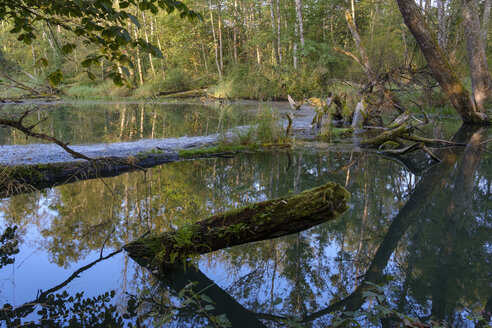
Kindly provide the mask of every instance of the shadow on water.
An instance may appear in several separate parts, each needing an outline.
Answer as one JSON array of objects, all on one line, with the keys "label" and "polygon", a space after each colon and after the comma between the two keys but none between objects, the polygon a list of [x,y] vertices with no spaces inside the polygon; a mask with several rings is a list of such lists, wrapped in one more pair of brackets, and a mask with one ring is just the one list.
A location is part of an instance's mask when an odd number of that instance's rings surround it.
[{"label": "shadow on water", "polygon": [[[139,286],[136,293],[108,291],[89,299],[80,293],[72,294],[64,289],[74,279],[114,254],[103,256],[77,270],[65,281],[37,295],[34,300],[15,307],[6,304],[0,311],[2,326],[15,327],[22,323],[33,327],[142,326],[226,326],[227,321],[234,327],[282,327],[286,326],[321,327],[337,323],[342,326],[361,325],[393,327],[420,322],[460,327],[485,327],[490,320],[492,287],[491,216],[491,157],[480,143],[488,138],[489,131],[462,127],[452,141],[469,143],[466,148],[447,148],[438,153],[442,162],[427,169],[419,179],[396,163],[361,154],[313,153],[241,155],[237,158],[177,164],[155,169],[146,178],[125,176],[107,182],[112,189],[112,194],[91,182],[62,186],[50,206],[61,214],[42,235],[52,243],[46,246],[57,256],[58,265],[79,262],[86,247],[98,253],[100,247],[117,248],[149,229],[167,230],[192,218],[199,219],[216,212],[246,203],[300,192],[332,179],[346,186],[352,194],[351,207],[342,219],[294,235],[219,251],[195,260],[195,266],[177,266],[174,271],[161,274],[137,267],[138,277],[132,283]],[[11,266],[17,250],[16,231],[10,230],[0,242],[3,270]],[[18,204],[17,212],[29,217],[29,211]],[[106,217],[111,212],[110,218],[101,222],[97,217]],[[108,199],[104,204],[97,203],[96,199]],[[24,203],[33,195],[25,195]]]}]

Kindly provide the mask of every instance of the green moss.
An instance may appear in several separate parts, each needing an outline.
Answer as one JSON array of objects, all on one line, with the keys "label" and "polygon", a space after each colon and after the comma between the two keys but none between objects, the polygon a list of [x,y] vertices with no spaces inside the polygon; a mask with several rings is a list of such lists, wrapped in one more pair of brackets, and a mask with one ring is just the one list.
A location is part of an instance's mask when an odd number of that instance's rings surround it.
[{"label": "green moss", "polygon": [[247,146],[231,144],[232,145],[221,145],[209,147],[197,148],[185,149],[178,151],[179,158],[191,158],[214,154],[225,153],[232,153],[242,151],[251,148]]},{"label": "green moss", "polygon": [[[206,244],[220,239],[229,244],[238,245],[237,241],[246,238],[246,243],[251,234],[255,233],[257,227],[263,226],[267,229],[273,224],[278,227],[287,224],[291,226],[297,222],[308,220],[316,220],[315,222],[337,218],[340,214],[348,208],[347,201],[349,194],[342,186],[331,182],[323,186],[306,191],[298,195],[245,206],[221,214],[222,217],[216,218],[212,217],[206,225],[194,223],[190,223],[181,227],[177,231],[165,233],[159,236],[143,238],[130,245],[130,252],[135,256],[147,256],[151,263],[158,267],[165,267],[169,262],[184,261],[197,255],[211,250],[212,245]],[[323,215],[316,217],[315,213],[323,213]],[[275,231],[271,230],[274,236]],[[330,213],[323,212],[328,210]]]},{"label": "green moss", "polygon": [[135,155],[135,157],[145,157],[150,154],[163,154],[164,152],[165,151],[155,148],[148,151],[140,152]]},{"label": "green moss", "polygon": [[235,224],[228,227],[224,230],[219,232],[218,235],[218,237],[224,237],[229,238],[234,236],[238,237],[237,234],[242,231],[247,230],[250,228],[247,224],[240,222],[242,223]]},{"label": "green moss", "polygon": [[35,180],[39,180],[45,177],[44,172],[50,170],[51,168],[56,169],[54,166],[45,164],[37,164],[35,165],[16,166],[10,167],[5,167],[2,171],[2,175],[9,178],[14,179],[31,180],[29,181]]},{"label": "green moss", "polygon": [[336,128],[334,127],[330,129],[330,134],[332,134],[334,136],[348,136],[352,134],[354,130],[351,128]]}]

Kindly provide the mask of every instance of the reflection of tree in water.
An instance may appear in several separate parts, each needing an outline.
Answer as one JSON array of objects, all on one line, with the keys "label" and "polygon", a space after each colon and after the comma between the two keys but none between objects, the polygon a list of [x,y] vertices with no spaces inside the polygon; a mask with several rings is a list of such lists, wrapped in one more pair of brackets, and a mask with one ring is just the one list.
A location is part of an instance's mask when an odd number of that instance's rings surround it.
[{"label": "reflection of tree in water", "polygon": [[[71,144],[130,141],[145,138],[162,138],[181,137],[187,135],[205,135],[217,132],[217,126],[221,131],[239,125],[246,125],[252,120],[254,113],[241,109],[239,105],[230,106],[233,110],[224,110],[218,106],[206,106],[202,104],[133,104],[129,103],[101,104],[87,103],[89,104],[68,104],[29,106],[16,105],[11,107],[4,107],[2,116],[20,117],[27,107],[35,112],[28,116],[25,121],[27,126],[43,120],[36,128],[37,132],[46,133]],[[34,139],[26,140],[25,135],[11,129],[0,129],[0,144],[22,144],[33,142]]]},{"label": "reflection of tree in water", "polygon": [[[88,181],[62,186],[49,194],[51,214],[43,225],[44,247],[50,250],[54,260],[61,265],[72,263],[91,250],[99,249],[109,234],[107,246],[118,247],[152,229],[163,231],[178,227],[190,220],[199,220],[211,214],[251,202],[290,194],[334,180],[348,187],[352,194],[351,207],[341,220],[319,226],[298,234],[220,251],[201,258],[202,265],[219,268],[228,272],[230,281],[227,291],[244,306],[272,324],[285,320],[290,316],[301,318],[307,326],[330,324],[332,311],[352,310],[369,307],[363,292],[369,290],[364,281],[383,283],[388,275],[397,277],[387,292],[387,306],[427,321],[432,315],[457,325],[462,324],[455,313],[480,313],[491,293],[490,274],[490,211],[488,200],[490,196],[490,156],[481,161],[481,153],[470,149],[445,150],[439,155],[444,162],[429,169],[419,180],[395,163],[364,154],[311,153],[291,154],[287,153],[244,155],[231,159],[219,159],[171,164],[152,169],[147,176],[137,173],[104,180],[110,189],[103,188],[100,181]],[[15,197],[2,203],[12,221],[38,223],[36,203],[43,199],[43,194],[31,194],[19,202]],[[165,317],[170,298],[160,287],[157,305],[144,293],[136,295],[136,303],[146,309],[146,319]],[[149,276],[133,277],[135,285],[144,286]]]}]

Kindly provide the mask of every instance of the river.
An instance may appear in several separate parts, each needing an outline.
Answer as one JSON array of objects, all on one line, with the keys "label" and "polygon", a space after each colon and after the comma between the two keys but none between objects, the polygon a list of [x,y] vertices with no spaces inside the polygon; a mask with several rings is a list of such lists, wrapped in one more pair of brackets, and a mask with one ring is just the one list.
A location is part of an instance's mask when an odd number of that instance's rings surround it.
[{"label": "river", "polygon": [[[297,143],[294,149],[239,154],[233,157],[178,162],[108,178],[81,181],[0,200],[0,231],[16,226],[17,254],[10,255],[4,246],[0,262],[0,326],[72,327],[180,327],[225,326],[228,321],[235,327],[325,327],[336,324],[367,327],[388,326],[391,316],[410,321],[431,322],[456,327],[478,327],[486,303],[492,304],[492,157],[485,141],[490,138],[492,129],[459,129],[459,122],[450,118],[432,131],[438,136],[466,142],[476,146],[446,148],[435,152],[443,162],[435,164],[422,153],[397,160],[351,146],[351,140],[341,137]],[[149,231],[168,231],[220,212],[250,203],[299,193],[329,181],[340,183],[351,193],[348,210],[338,219],[289,236],[225,249],[192,259],[197,269],[180,270],[165,277],[154,274],[136,263],[125,252],[111,253]],[[94,103],[61,105],[43,108],[33,114],[45,119],[41,129],[75,145],[205,135],[252,123],[255,113],[265,104],[188,104]],[[34,142],[10,130],[0,128],[0,140],[3,145],[28,144]],[[286,104],[272,104],[276,110],[286,110]],[[22,111],[12,106],[11,112]]]}]

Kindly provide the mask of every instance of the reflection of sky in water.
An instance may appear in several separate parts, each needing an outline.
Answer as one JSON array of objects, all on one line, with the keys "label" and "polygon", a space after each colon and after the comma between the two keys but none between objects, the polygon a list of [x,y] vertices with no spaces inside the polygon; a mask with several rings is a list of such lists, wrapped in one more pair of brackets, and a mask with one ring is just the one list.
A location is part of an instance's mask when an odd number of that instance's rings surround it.
[{"label": "reflection of sky in water", "polygon": [[[310,151],[303,153],[302,162],[298,153],[293,154],[292,166],[288,171],[286,153],[272,154],[240,155],[233,160],[223,159],[165,165],[152,171],[155,180],[162,176],[164,183],[138,178],[136,173],[105,180],[115,186],[117,199],[119,239],[126,233],[125,226],[129,220],[149,214],[135,205],[145,203],[147,192],[153,192],[151,202],[154,216],[172,221],[169,225],[179,226],[186,215],[193,213],[204,215],[250,201],[259,201],[292,193],[297,183],[299,192],[331,180],[344,184],[348,182],[352,197],[349,203],[349,210],[337,221],[321,225],[299,234],[313,253],[303,260],[303,266],[319,271],[320,287],[314,286],[311,276],[306,278],[314,294],[314,309],[309,303],[310,299],[304,301],[309,311],[325,307],[337,296],[339,284],[349,293],[353,291],[355,283],[361,281],[362,276],[391,222],[408,197],[411,190],[420,179],[394,163],[371,156],[355,163],[347,180],[347,171],[339,169],[350,162],[350,154],[318,154]],[[0,302],[17,305],[35,299],[38,289],[46,290],[64,281],[72,272],[98,258],[100,247],[91,250],[76,263],[68,263],[67,268],[61,268],[49,260],[57,254],[49,254],[48,246],[51,237],[43,237],[40,231],[51,228],[51,222],[61,214],[53,208],[53,202],[58,201],[64,206],[74,205],[69,200],[65,205],[62,190],[72,190],[70,186],[80,188],[79,194],[106,187],[100,181],[94,180],[50,190],[37,196],[34,214],[19,221],[28,223],[23,228],[20,250],[15,263],[0,270]],[[228,291],[247,307],[258,302],[260,311],[268,311],[271,298],[274,261],[268,250],[269,241],[237,247],[202,256],[198,267],[218,285]],[[66,289],[71,293],[83,291],[88,298],[113,289],[117,291],[116,302],[124,304],[125,289],[135,295],[145,283],[136,264],[123,253],[99,263],[70,283]],[[295,288],[291,277],[280,271],[291,261],[285,254],[295,238],[290,236],[275,240],[281,260],[278,264],[273,291],[274,298],[286,298]],[[476,201],[484,206],[483,213],[476,212],[473,220],[491,228],[490,209],[485,206],[490,185],[490,176],[482,167],[473,178],[479,183],[474,187],[481,193],[475,193]],[[390,275],[403,274],[409,250],[406,245],[412,242],[406,235],[397,250],[398,254],[392,255],[384,271]],[[249,297],[242,297],[243,279],[252,273],[258,273]],[[410,296],[408,300],[417,313],[428,313],[431,305],[429,300],[418,303]],[[361,231],[365,200],[364,185],[369,196],[369,214],[363,231]],[[110,199],[100,199],[90,209],[104,207]],[[274,312],[286,311],[284,301],[273,306]],[[490,239],[480,245],[486,253],[491,254]],[[102,211],[89,214],[103,220],[108,212]],[[0,212],[0,226],[12,221]],[[173,185],[170,177],[179,173],[180,184]],[[398,278],[391,286],[402,288],[403,280]],[[196,196],[196,204],[187,204],[182,201]],[[442,219],[432,217],[430,222],[438,227]],[[123,186],[130,187],[127,199],[122,195]],[[431,239],[422,249],[437,247]],[[332,282],[331,277],[340,273],[341,266],[344,275]],[[144,193],[138,197],[138,186],[146,186]],[[360,257],[355,261],[360,241],[362,245]],[[399,297],[391,291],[391,302]],[[212,165],[216,176],[215,180],[211,178]],[[106,246],[104,254],[110,253],[111,247]],[[190,187],[183,191],[177,190],[181,186]],[[8,199],[1,202],[4,207],[9,203]],[[129,218],[123,215],[128,208]],[[478,300],[468,300],[469,305]],[[188,207],[197,208],[187,212]],[[489,159],[490,155],[484,154],[484,158]],[[230,181],[239,181],[236,186]],[[461,314],[467,311],[460,307]],[[81,205],[81,211],[87,210]]]}]

